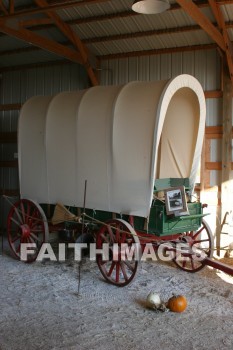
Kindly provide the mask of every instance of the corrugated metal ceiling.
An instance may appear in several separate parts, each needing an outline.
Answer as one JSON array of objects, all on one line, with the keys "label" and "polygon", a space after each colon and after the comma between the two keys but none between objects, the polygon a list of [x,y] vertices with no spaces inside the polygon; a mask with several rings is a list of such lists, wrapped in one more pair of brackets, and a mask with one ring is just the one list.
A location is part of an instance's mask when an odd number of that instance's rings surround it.
[{"label": "corrugated metal ceiling", "polygon": [[[156,50],[190,47],[201,45],[208,45],[214,42],[195,22],[185,11],[176,6],[176,1],[171,0],[170,3],[177,8],[157,15],[136,15],[131,10],[132,0],[93,1],[93,3],[81,0],[76,2],[84,3],[87,5],[66,8],[56,10],[56,12],[63,21],[68,23],[93,55],[97,56],[129,54],[151,50],[156,54]],[[0,34],[0,67],[25,63],[36,63],[54,60],[55,54],[40,49],[36,52],[29,43]],[[43,26],[34,26],[33,32],[51,40],[55,42],[67,45],[69,41],[54,24]],[[232,41],[233,38],[233,31],[231,28],[231,21],[233,21],[233,0],[228,4],[220,0],[223,4],[220,7],[225,20],[228,24],[228,32]],[[213,23],[215,23],[215,19],[207,1],[198,0],[194,3],[201,5],[199,8],[204,15]],[[15,13],[20,10],[25,10],[37,7],[34,1],[19,0],[15,9]],[[31,14],[24,17],[16,17],[13,25],[17,27],[19,21],[26,19],[48,18],[46,14]],[[62,4],[62,0],[47,0],[48,5]],[[6,0],[2,2],[7,10],[9,7],[9,1]],[[27,49],[16,52],[15,50],[22,48]],[[0,15],[4,16],[0,7]],[[56,59],[60,59],[58,55]]]}]

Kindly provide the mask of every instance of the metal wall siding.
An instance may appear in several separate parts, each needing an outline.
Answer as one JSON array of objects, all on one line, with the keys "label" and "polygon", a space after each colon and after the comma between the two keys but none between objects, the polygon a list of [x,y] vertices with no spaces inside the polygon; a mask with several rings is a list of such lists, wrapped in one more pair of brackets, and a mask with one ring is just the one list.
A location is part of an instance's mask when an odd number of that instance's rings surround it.
[{"label": "metal wall siding", "polygon": [[[193,75],[199,80],[202,85],[204,90],[213,90],[220,89],[220,60],[216,53],[216,50],[207,50],[203,51],[199,51],[179,53],[145,56],[111,60],[103,60],[101,64],[103,71],[107,67],[112,70],[113,74],[112,73],[113,80],[109,81],[109,75],[101,73],[101,85],[107,85],[111,84],[115,85],[123,82],[126,83],[132,80],[149,80],[168,79],[179,74],[185,73]],[[119,65],[120,61],[120,74],[118,73]],[[128,66],[135,67],[131,70]],[[136,71],[132,72],[134,68]],[[127,74],[129,70],[131,73]]]},{"label": "metal wall siding", "polygon": [[[62,65],[31,69],[19,71],[15,71],[2,73],[0,91],[0,104],[8,104],[23,103],[32,96],[39,95],[53,95],[63,91],[67,91],[83,89],[89,87],[89,81],[85,69],[81,66],[73,64],[68,64],[66,65]],[[18,187],[18,168],[0,168],[0,189],[8,189],[16,190]],[[18,110],[0,112],[0,132],[16,132],[17,128],[19,111]],[[6,161],[15,160],[14,155],[17,151],[17,144],[0,144],[0,161]],[[9,210],[9,205],[0,197],[0,228],[5,228],[6,224],[6,216]]]},{"label": "metal wall siding", "polygon": [[210,187],[217,186],[221,186],[221,179],[222,179],[221,175],[221,171],[219,170],[214,170],[210,171]]},{"label": "metal wall siding", "polygon": [[206,126],[215,126],[222,125],[222,99],[220,98],[218,99],[207,99],[206,102],[207,111],[206,122]]},{"label": "metal wall siding", "polygon": [[211,139],[210,156],[210,162],[220,162],[222,159],[222,140],[220,139],[213,139],[212,141]]}]

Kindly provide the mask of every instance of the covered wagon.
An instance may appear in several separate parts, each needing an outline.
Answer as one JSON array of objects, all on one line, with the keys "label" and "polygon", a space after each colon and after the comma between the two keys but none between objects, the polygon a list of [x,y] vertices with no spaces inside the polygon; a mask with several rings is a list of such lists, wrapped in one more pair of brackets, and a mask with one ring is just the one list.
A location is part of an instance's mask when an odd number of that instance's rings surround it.
[{"label": "covered wagon", "polygon": [[[201,85],[194,77],[184,74],[167,81],[141,82],[136,81],[117,86],[98,86],[82,91],[60,93],[54,96],[37,96],[28,100],[21,109],[18,128],[19,175],[20,183],[20,200],[12,206],[8,219],[8,235],[10,245],[15,255],[20,259],[20,245],[24,242],[35,242],[39,246],[49,239],[49,228],[52,224],[44,214],[43,205],[61,203],[67,207],[77,208],[82,214],[84,210],[83,199],[85,182],[87,186],[85,200],[85,217],[96,223],[96,244],[100,248],[104,242],[119,243],[146,242],[152,241],[156,246],[161,239],[171,241],[174,245],[181,241],[190,246],[195,245],[205,251],[207,257],[211,255],[212,243],[211,234],[207,224],[203,220],[202,205],[191,197],[200,160],[205,124],[206,111],[204,94]],[[127,284],[132,280],[138,265],[138,261],[104,261],[101,256],[96,260],[103,275],[110,282],[121,286]],[[163,195],[173,188],[181,191],[174,191],[172,200],[175,207],[187,201],[186,213],[174,208],[167,209]],[[194,262],[191,253],[186,264],[176,261],[179,267],[189,271],[196,271],[204,266],[201,262]],[[188,197],[183,198],[182,189]]]}]

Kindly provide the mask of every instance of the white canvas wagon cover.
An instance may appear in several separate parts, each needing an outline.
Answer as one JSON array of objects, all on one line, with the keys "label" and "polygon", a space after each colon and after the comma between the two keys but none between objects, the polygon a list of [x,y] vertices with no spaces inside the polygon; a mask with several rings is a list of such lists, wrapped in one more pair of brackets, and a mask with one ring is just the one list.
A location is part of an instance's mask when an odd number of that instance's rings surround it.
[{"label": "white canvas wagon cover", "polygon": [[153,195],[154,179],[171,177],[182,178],[189,177],[193,186],[200,158],[205,125],[206,110],[204,93],[200,84],[194,77],[184,74],[168,81],[144,82],[135,81],[122,86],[97,86],[86,90],[74,92],[64,92],[52,97],[37,96],[30,99],[24,104],[21,110],[18,129],[19,172],[21,197],[35,200],[40,203],[54,204],[60,202],[66,205],[82,207],[83,203],[85,179],[87,183],[86,208],[148,217]]}]

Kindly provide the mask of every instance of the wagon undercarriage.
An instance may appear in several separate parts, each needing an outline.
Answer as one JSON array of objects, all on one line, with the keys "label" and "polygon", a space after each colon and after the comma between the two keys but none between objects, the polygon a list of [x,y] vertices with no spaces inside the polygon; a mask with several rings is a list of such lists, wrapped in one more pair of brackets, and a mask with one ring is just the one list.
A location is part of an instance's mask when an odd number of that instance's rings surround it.
[{"label": "wagon undercarriage", "polygon": [[[189,272],[196,272],[208,265],[226,272],[233,275],[233,269],[212,259],[214,245],[211,230],[203,218],[197,230],[188,230],[184,232],[162,235],[149,233],[145,231],[136,229],[134,222],[139,219],[132,216],[125,216],[124,219],[120,218],[109,219],[104,222],[85,213],[82,217],[85,222],[85,226],[93,236],[97,250],[103,251],[104,244],[108,244],[108,260],[101,254],[96,255],[97,264],[102,275],[108,282],[117,286],[125,286],[132,281],[142,260],[152,259],[169,261],[173,261],[179,269]],[[53,225],[51,221],[47,219],[43,209],[39,204],[30,200],[22,199],[12,205],[8,218],[8,238],[10,246],[15,257],[20,259],[21,255],[21,247],[22,243],[35,243],[37,248],[32,251],[35,253],[27,255],[27,262],[31,262],[35,261],[43,243],[49,242],[49,231],[60,230],[67,226],[74,228],[77,226],[77,231],[80,235],[82,231],[82,222],[75,221],[75,215],[71,213],[71,220],[59,225]],[[111,213],[101,213],[103,217]],[[80,239],[76,242],[83,242]]]}]

